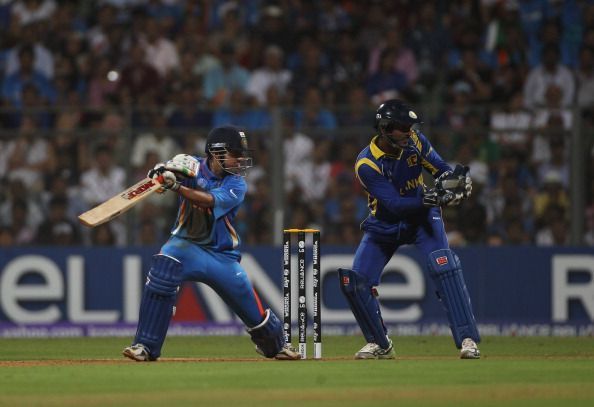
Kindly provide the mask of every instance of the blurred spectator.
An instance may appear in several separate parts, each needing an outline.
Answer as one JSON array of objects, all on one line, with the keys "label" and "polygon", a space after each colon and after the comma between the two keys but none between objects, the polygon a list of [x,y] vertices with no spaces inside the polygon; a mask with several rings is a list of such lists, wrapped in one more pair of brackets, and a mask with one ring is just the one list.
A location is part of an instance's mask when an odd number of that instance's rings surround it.
[{"label": "blurred spectator", "polygon": [[130,57],[130,61],[126,64],[122,71],[120,80],[118,83],[119,91],[122,92],[126,99],[130,99],[133,104],[136,104],[141,97],[146,93],[158,93],[161,85],[158,71],[146,61],[145,49],[140,44],[134,44],[129,53]]},{"label": "blurred spectator", "polygon": [[9,102],[13,107],[21,107],[23,100],[23,90],[27,84],[31,84],[45,100],[51,103],[55,102],[56,96],[55,89],[47,76],[40,71],[35,70],[33,65],[34,57],[34,53],[31,46],[23,46],[18,50],[19,66],[19,70],[5,76],[2,85],[2,98]]},{"label": "blurred spectator", "polygon": [[116,245],[116,240],[115,233],[112,229],[113,223],[106,223],[96,227],[91,230],[91,244],[94,246],[112,246]]},{"label": "blurred spectator", "polygon": [[369,76],[366,86],[368,95],[374,105],[378,105],[386,100],[396,98],[402,98],[402,93],[409,85],[406,75],[397,68],[397,52],[389,47],[383,50],[379,59],[379,66],[377,71]]},{"label": "blurred spectator", "polygon": [[[213,49],[208,46],[206,38],[203,34],[195,34],[188,39],[189,43],[189,48],[195,57],[195,62],[193,69],[194,74],[203,77],[206,72],[214,68],[220,64],[219,60],[212,52]],[[216,50],[220,48],[213,48]]]},{"label": "blurred spectator", "polygon": [[49,213],[52,200],[57,199],[62,199],[66,201],[66,215],[69,220],[76,223],[78,221],[77,217],[87,209],[87,205],[82,198],[78,186],[69,186],[69,177],[67,172],[57,172],[47,177],[47,182],[48,187],[41,195],[40,200],[43,206],[45,213]]},{"label": "blurred spectator", "polygon": [[43,138],[39,136],[37,127],[33,118],[25,116],[22,121],[17,137],[6,145],[6,156],[8,159],[7,171],[6,176],[11,180],[17,179],[22,181],[28,190],[32,192],[40,192],[43,188],[43,175],[54,170],[56,161],[54,151],[51,144]]},{"label": "blurred spectator", "polygon": [[291,81],[289,85],[289,102],[298,105],[304,104],[305,96],[308,90],[312,87],[317,88],[322,96],[325,102],[330,104],[334,102],[334,85],[331,73],[328,69],[326,56],[318,44],[310,36],[303,36],[299,42],[297,53],[293,57],[293,67],[289,66],[293,73]]},{"label": "blurred spectator", "polygon": [[295,127],[298,129],[318,129],[331,130],[336,128],[336,119],[334,115],[324,104],[323,98],[319,89],[313,86],[307,89],[304,99],[302,107],[295,110]]},{"label": "blurred spectator", "polygon": [[532,114],[523,107],[523,97],[521,91],[517,91],[510,100],[507,106],[502,110],[494,109],[491,114],[490,121],[490,126],[491,130],[490,138],[502,146],[522,150],[526,149],[530,140],[530,136],[529,131],[532,125]]},{"label": "blurred spectator", "polygon": [[[345,128],[345,131],[349,131],[349,127],[364,127],[369,128],[372,122],[371,118],[373,118],[374,108],[371,103],[364,87],[356,84],[352,84],[343,91],[346,95],[346,99],[338,101],[336,108],[337,121],[339,126]],[[355,129],[358,135],[359,129]],[[342,103],[346,101],[346,105]]]},{"label": "blurred spectator", "polygon": [[220,57],[221,65],[217,65],[206,72],[204,76],[203,89],[203,93],[205,98],[212,106],[217,107],[227,105],[229,102],[231,92],[237,90],[245,92],[249,78],[249,72],[238,64],[236,59],[235,48],[232,43],[225,42],[221,45],[220,52]]},{"label": "blurred spectator", "polygon": [[57,116],[55,128],[57,132],[52,139],[53,147],[56,159],[55,172],[60,173],[62,177],[66,177],[69,185],[74,185],[78,184],[80,174],[89,167],[89,158],[88,143],[77,131],[82,127],[83,114],[79,107],[75,106],[68,110],[63,111]]},{"label": "blurred spectator", "polygon": [[271,45],[265,48],[262,66],[254,70],[251,74],[246,87],[247,94],[253,97],[260,106],[267,106],[267,95],[270,87],[275,88],[280,101],[284,101],[288,85],[291,79],[291,72],[283,67],[284,52],[277,46]]},{"label": "blurred spectator", "polygon": [[570,169],[564,141],[562,138],[556,138],[550,143],[551,153],[550,160],[544,162],[538,167],[537,176],[538,184],[543,185],[547,179],[547,177],[554,177],[555,180],[558,180],[565,189],[569,190],[570,174]]},{"label": "blurred spectator", "polygon": [[118,86],[117,82],[119,78],[117,72],[113,68],[112,64],[107,57],[103,57],[95,61],[92,71],[92,75],[89,82],[88,97],[88,103],[89,107],[97,109],[103,108],[107,104],[107,100],[112,96],[117,95]]},{"label": "blurred spectator", "polygon": [[382,41],[372,48],[369,54],[368,71],[370,74],[374,74],[380,69],[381,57],[385,49],[390,49],[394,50],[395,55],[393,68],[397,71],[404,73],[408,85],[413,87],[419,76],[419,72],[415,55],[411,49],[404,44],[401,30],[403,29],[397,25],[387,25],[382,36]]},{"label": "blurred spectator", "polygon": [[445,61],[445,53],[450,45],[451,39],[449,33],[438,16],[437,10],[432,2],[424,2],[416,12],[417,23],[413,25],[408,33],[407,44],[415,53],[419,69],[419,81],[425,88],[432,88],[437,78],[438,70],[434,67],[442,67]]},{"label": "blurred spectator", "polygon": [[157,164],[157,162],[164,162],[171,159],[175,155],[180,152],[179,147],[175,141],[168,134],[168,130],[166,126],[166,119],[163,114],[156,113],[152,116],[153,120],[152,125],[149,131],[141,133],[135,138],[131,154],[130,161],[133,167],[137,168],[144,165],[146,157],[149,152],[154,152],[157,156],[157,160],[153,164]]},{"label": "blurred spectator", "polygon": [[223,6],[219,8],[221,26],[215,28],[209,32],[208,39],[208,45],[210,49],[220,49],[223,44],[228,43],[234,44],[237,59],[242,66],[249,67],[252,57],[250,47],[249,37],[244,29],[241,15],[244,11],[246,7],[240,7],[236,1],[227,1]]},{"label": "blurred spectator", "polygon": [[[296,186],[299,188],[302,199],[306,201],[320,203],[326,194],[330,181],[331,164],[328,160],[331,145],[329,141],[325,140],[317,141],[311,156],[309,159],[302,161],[300,165],[295,170]],[[312,210],[317,209],[312,206]]]},{"label": "blurred spectator", "polygon": [[34,241],[36,234],[35,228],[28,218],[30,216],[28,203],[23,199],[18,198],[12,201],[12,206],[11,210],[10,223],[7,224],[13,237],[14,244],[21,245],[26,245],[34,243]]},{"label": "blurred spectator", "polygon": [[561,174],[557,171],[551,170],[545,174],[541,188],[534,198],[534,215],[538,222],[542,222],[548,207],[553,205],[560,208],[566,213],[570,207],[569,197],[567,192],[563,187]]},{"label": "blurred spectator", "polygon": [[343,104],[348,96],[347,94],[350,87],[363,83],[366,77],[366,65],[365,61],[366,57],[365,52],[359,45],[353,32],[343,32],[338,35],[337,43],[333,48],[331,62],[332,78],[336,91],[335,100],[337,104]]},{"label": "blurred spectator", "polygon": [[[295,47],[295,34],[298,30],[287,29],[288,21],[282,7],[275,4],[264,5],[261,11],[261,16],[256,28],[255,37],[260,43],[268,45],[276,45],[286,52],[291,52]],[[307,4],[302,4],[302,8],[307,8]],[[307,23],[313,23],[313,20]]]},{"label": "blurred spectator", "polygon": [[89,208],[105,201],[119,193],[124,189],[126,177],[124,170],[113,162],[113,150],[106,145],[100,145],[95,149],[94,156],[94,161],[91,168],[83,173],[81,177],[82,196]]},{"label": "blurred spectator", "polygon": [[20,53],[23,48],[29,49],[33,52],[32,59],[33,70],[39,73],[50,80],[54,77],[54,56],[50,50],[43,44],[48,42],[48,38],[44,38],[43,29],[43,25],[38,23],[32,23],[18,29],[18,32],[12,33],[18,38],[18,45],[10,49],[6,57],[6,66],[4,74],[8,76],[20,71],[21,67],[21,58]]},{"label": "blurred spectator", "polygon": [[66,197],[56,196],[49,201],[49,207],[48,218],[38,227],[36,235],[36,244],[43,245],[74,245],[80,243],[78,225],[69,219],[67,215],[68,207],[68,202]]},{"label": "blurred spectator", "polygon": [[108,34],[116,20],[117,11],[113,6],[103,2],[95,11],[95,24],[86,33],[87,38],[90,49],[94,55],[101,55],[106,54],[110,46],[108,36]]},{"label": "blurred spectator", "polygon": [[270,128],[271,122],[271,118],[267,111],[262,108],[251,106],[250,99],[243,91],[237,89],[230,92],[229,106],[222,106],[214,110],[212,122],[212,126],[219,126],[227,124],[233,124],[248,130],[265,130]]},{"label": "blurred spectator", "polygon": [[13,19],[17,21],[20,25],[24,26],[35,22],[47,20],[53,15],[56,10],[56,2],[53,0],[17,0],[12,6],[11,14]]},{"label": "blurred spectator", "polygon": [[471,88],[468,96],[470,103],[490,101],[492,94],[492,71],[488,65],[478,59],[477,52],[474,48],[466,48],[461,51],[461,56],[459,65],[448,74],[448,82],[451,84],[457,84],[462,83],[466,84]]},{"label": "blurred spectator", "polygon": [[543,107],[546,103],[546,92],[553,85],[562,92],[561,102],[560,107],[568,107],[574,101],[575,93],[575,83],[572,73],[569,68],[558,61],[560,56],[558,46],[552,44],[548,44],[543,48],[542,55],[542,63],[531,69],[524,85],[524,103],[527,108]]},{"label": "blurred spectator", "polygon": [[543,219],[544,223],[540,229],[536,231],[535,242],[536,246],[563,246],[569,244],[569,233],[565,216],[565,212],[562,207],[554,205],[549,205],[546,209]]},{"label": "blurred spectator", "polygon": [[[2,191],[6,198],[0,201],[0,225],[12,226],[15,220],[21,221],[14,232],[15,236],[19,234],[22,228],[26,236],[34,236],[34,232],[38,226],[44,219],[44,215],[35,195],[31,194],[22,181],[18,180],[13,180],[8,182],[7,187]],[[20,211],[21,216],[14,213],[15,210]]]},{"label": "blurred spectator", "polygon": [[152,66],[159,74],[163,78],[167,78],[171,72],[178,68],[180,63],[179,53],[174,43],[167,38],[163,33],[163,29],[159,21],[153,18],[147,18],[143,28],[144,36],[141,40],[141,44],[145,51],[146,62]]},{"label": "blurred spectator", "polygon": [[353,194],[353,182],[357,182],[353,174],[341,173],[338,177],[329,179],[329,187],[324,204],[324,218],[329,230],[332,230],[340,236],[340,232],[344,224],[351,223],[357,225],[368,215],[367,203],[362,195]]}]

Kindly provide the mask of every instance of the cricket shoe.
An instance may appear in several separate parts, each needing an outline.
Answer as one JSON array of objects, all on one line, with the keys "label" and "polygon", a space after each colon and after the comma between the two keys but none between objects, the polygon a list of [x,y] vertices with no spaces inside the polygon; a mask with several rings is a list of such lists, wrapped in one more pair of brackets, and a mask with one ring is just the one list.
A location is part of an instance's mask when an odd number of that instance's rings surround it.
[{"label": "cricket shoe", "polygon": [[135,361],[140,362],[156,361],[157,359],[151,356],[148,348],[141,344],[135,344],[125,348],[122,352],[123,356],[127,357]]},{"label": "cricket shoe", "polygon": [[368,343],[355,354],[355,359],[394,359],[396,355],[394,350],[392,341],[389,339],[389,348],[385,349],[381,348],[378,344],[372,343]]},{"label": "cricket shoe", "polygon": [[[296,349],[289,344],[285,344],[283,348],[274,356],[275,359],[280,360],[300,360],[301,356]],[[256,352],[262,356],[266,357],[261,349],[256,345]]]},{"label": "cricket shoe", "polygon": [[477,345],[473,339],[469,338],[465,338],[462,342],[460,357],[462,359],[480,359],[480,352]]}]

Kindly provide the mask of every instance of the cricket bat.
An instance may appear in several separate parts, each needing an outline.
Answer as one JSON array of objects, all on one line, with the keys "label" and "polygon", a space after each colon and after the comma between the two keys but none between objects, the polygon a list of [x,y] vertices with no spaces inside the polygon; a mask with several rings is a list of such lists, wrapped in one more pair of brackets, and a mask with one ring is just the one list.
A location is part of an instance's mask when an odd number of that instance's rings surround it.
[{"label": "cricket bat", "polygon": [[111,220],[125,212],[157,191],[161,186],[160,178],[157,179],[145,178],[117,195],[78,216],[79,221],[84,225],[90,227],[95,227]]}]

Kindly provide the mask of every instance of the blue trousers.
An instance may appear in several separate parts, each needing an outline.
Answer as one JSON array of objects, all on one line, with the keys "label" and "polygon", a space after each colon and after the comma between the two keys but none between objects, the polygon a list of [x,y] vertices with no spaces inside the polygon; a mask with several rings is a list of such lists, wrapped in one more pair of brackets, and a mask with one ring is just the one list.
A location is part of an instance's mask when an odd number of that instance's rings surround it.
[{"label": "blue trousers", "polygon": [[186,240],[172,236],[161,249],[161,253],[172,257],[180,261],[183,267],[182,276],[182,281],[192,281],[204,283],[211,287],[248,327],[254,327],[262,322],[265,311],[245,271],[238,262],[220,253],[213,252]]},{"label": "blue trousers", "polygon": [[366,232],[363,237],[357,249],[353,264],[353,270],[367,277],[370,283],[374,286],[379,285],[380,277],[384,268],[399,247],[406,244],[413,244],[425,254],[426,259],[432,251],[449,248],[440,208],[435,207],[428,210],[424,216],[413,216],[410,221],[401,222],[398,233],[387,235],[381,235],[376,233]]}]

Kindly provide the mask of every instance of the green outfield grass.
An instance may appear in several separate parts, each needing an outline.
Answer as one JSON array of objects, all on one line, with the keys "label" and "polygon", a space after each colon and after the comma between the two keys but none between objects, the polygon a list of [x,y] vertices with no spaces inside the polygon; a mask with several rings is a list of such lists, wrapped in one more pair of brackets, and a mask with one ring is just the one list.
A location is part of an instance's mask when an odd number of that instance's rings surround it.
[{"label": "green outfield grass", "polygon": [[0,405],[87,406],[142,406],[157,405],[171,407],[180,405],[287,406],[307,405],[340,406],[594,406],[594,338],[485,338],[481,346],[482,360],[459,360],[449,337],[411,337],[393,338],[398,356],[396,360],[356,361],[351,357],[363,344],[361,337],[324,337],[324,360],[284,362],[263,360],[257,357],[247,336],[239,337],[172,337],[167,340],[162,360],[155,363],[135,363],[120,356],[121,349],[127,345],[128,338],[24,339],[0,339]]}]

